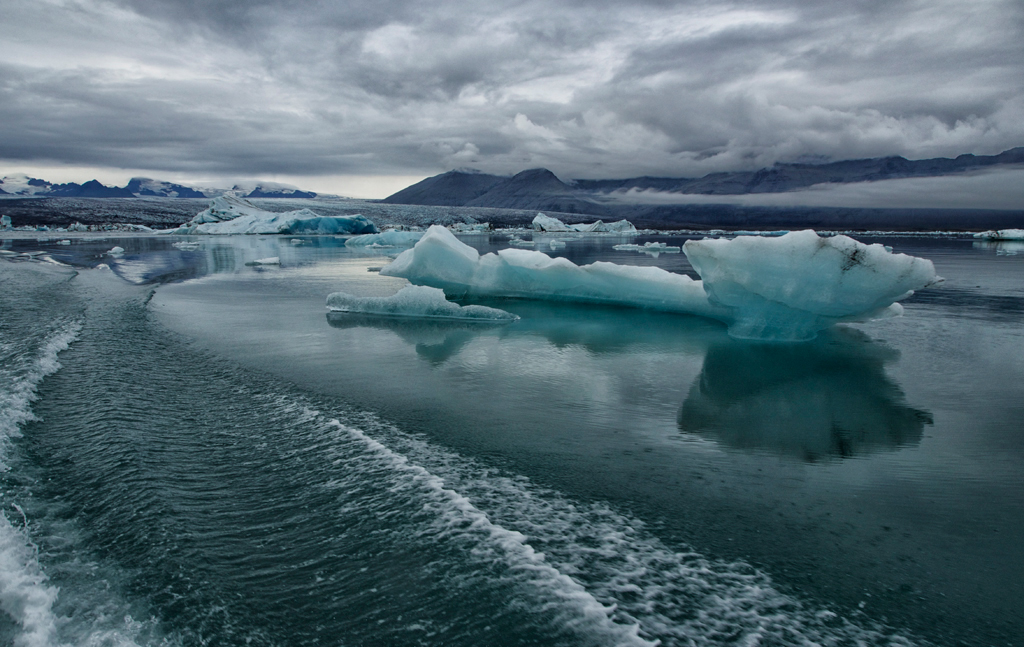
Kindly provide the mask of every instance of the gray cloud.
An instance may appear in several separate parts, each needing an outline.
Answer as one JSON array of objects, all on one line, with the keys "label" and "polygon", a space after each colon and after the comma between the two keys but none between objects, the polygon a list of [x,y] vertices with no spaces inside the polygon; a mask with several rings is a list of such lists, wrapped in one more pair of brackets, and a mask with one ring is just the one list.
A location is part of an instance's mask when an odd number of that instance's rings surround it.
[{"label": "gray cloud", "polygon": [[912,0],[847,2],[539,2],[449,2],[434,6],[402,0],[351,1],[49,0],[7,0],[5,46],[0,55],[0,158],[5,165],[53,163],[228,175],[428,175],[463,165],[504,173],[544,165],[564,177],[623,177],[639,175],[701,175],[711,171],[747,169],[800,158],[838,159],[898,154],[914,158],[972,153],[989,154],[1024,144],[1024,5],[1015,0],[964,3]]}]

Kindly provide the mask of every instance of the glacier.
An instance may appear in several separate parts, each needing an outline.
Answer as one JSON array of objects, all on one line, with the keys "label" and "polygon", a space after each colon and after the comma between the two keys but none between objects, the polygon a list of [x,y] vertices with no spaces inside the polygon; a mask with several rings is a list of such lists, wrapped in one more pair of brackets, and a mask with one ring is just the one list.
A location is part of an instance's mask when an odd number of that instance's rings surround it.
[{"label": "glacier", "polygon": [[165,234],[208,234],[212,235],[237,234],[369,234],[378,232],[376,226],[362,215],[344,216],[321,216],[308,209],[303,209],[280,213],[263,211],[245,199],[230,195],[223,195],[212,200],[209,207],[195,216],[191,221],[177,228],[161,231]]},{"label": "glacier", "polygon": [[412,283],[441,289],[450,296],[528,298],[619,305],[710,317],[726,323],[731,337],[775,341],[804,341],[836,323],[867,320],[903,314],[897,301],[940,281],[930,260],[890,252],[879,244],[865,245],[845,236],[822,238],[810,229],[774,238],[746,236],[730,239],[688,240],[682,249],[702,280],[656,268],[600,262],[582,266],[535,251],[512,249],[481,255],[442,227],[432,226],[415,246],[381,269],[381,275],[405,278]]},{"label": "glacier", "polygon": [[327,307],[329,311],[384,316],[435,319],[447,319],[489,323],[508,323],[520,319],[517,315],[499,309],[477,305],[463,306],[447,301],[444,291],[436,288],[411,285],[403,288],[395,294],[387,297],[361,297],[342,292],[331,293],[327,298]]}]

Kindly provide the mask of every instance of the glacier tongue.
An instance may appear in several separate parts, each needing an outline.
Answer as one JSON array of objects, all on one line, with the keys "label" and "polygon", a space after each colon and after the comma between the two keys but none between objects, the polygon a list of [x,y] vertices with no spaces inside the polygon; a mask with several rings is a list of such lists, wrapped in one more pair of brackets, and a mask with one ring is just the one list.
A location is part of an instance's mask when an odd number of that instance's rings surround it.
[{"label": "glacier tongue", "polygon": [[812,339],[818,331],[840,322],[896,315],[903,311],[895,302],[939,280],[930,261],[887,251],[882,245],[865,245],[843,235],[824,239],[809,230],[774,238],[743,236],[732,239],[690,240],[683,249],[702,281],[653,267],[641,267],[598,262],[580,267],[563,258],[552,258],[540,252],[511,248],[482,256],[442,227],[432,226],[414,248],[405,251],[379,273],[408,279],[416,284],[440,288],[450,295],[512,297],[612,304],[707,316],[727,323],[731,336],[758,340],[795,341]]}]

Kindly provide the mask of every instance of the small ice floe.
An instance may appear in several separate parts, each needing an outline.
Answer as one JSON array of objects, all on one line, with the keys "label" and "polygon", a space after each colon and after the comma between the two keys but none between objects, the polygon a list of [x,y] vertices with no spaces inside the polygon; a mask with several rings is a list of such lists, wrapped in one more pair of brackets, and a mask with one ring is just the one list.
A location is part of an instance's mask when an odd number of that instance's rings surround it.
[{"label": "small ice floe", "polygon": [[71,245],[71,241],[67,239],[63,239],[65,240],[60,240],[55,243],[58,245]]},{"label": "small ice floe", "polygon": [[1024,240],[1024,229],[1004,229],[1000,230],[991,230],[978,233],[973,236],[976,238],[987,240],[1004,241],[1019,241]]},{"label": "small ice floe", "polygon": [[121,246],[116,246],[111,249],[105,253],[105,255],[114,256],[119,256],[124,255],[125,251]]},{"label": "small ice floe", "polygon": [[536,241],[530,240],[525,240],[514,236],[509,240],[509,244],[513,246],[520,247],[531,247],[536,245]]},{"label": "small ice floe", "polygon": [[366,315],[436,319],[447,319],[489,323],[508,323],[520,319],[517,315],[499,309],[476,305],[463,306],[447,301],[442,290],[430,287],[410,285],[390,297],[360,297],[342,292],[332,293],[327,298],[327,307],[329,311]]},{"label": "small ice floe", "polygon": [[681,247],[675,246],[670,246],[663,242],[648,242],[643,245],[635,244],[622,244],[614,245],[612,248],[618,251],[632,251],[649,254],[656,257],[662,253],[681,253]]},{"label": "small ice floe", "polygon": [[528,298],[633,306],[710,317],[724,322],[733,337],[761,340],[804,341],[836,323],[858,321],[900,315],[903,308],[896,302],[940,281],[930,260],[888,252],[881,244],[865,245],[845,236],[822,238],[810,229],[777,237],[689,240],[682,249],[702,281],[654,267],[638,267],[602,262],[579,266],[564,258],[553,258],[538,251],[505,249],[482,256],[443,227],[433,226],[417,244],[379,272],[383,275],[405,278],[416,284],[440,288],[450,295]]},{"label": "small ice floe", "polygon": [[549,241],[549,246],[552,250],[556,249],[565,248],[566,246],[566,242],[558,239],[553,239]]},{"label": "small ice floe", "polygon": [[180,241],[172,244],[172,246],[180,250],[185,251],[193,251],[199,249],[201,246],[201,244],[197,242],[187,241]]},{"label": "small ice floe", "polygon": [[303,244],[304,240],[303,239],[295,238],[291,238],[289,242],[294,245],[299,245]]},{"label": "small ice floe", "polygon": [[246,266],[252,266],[275,265],[280,265],[280,257],[269,257],[267,258],[259,259],[249,262],[245,263]]}]

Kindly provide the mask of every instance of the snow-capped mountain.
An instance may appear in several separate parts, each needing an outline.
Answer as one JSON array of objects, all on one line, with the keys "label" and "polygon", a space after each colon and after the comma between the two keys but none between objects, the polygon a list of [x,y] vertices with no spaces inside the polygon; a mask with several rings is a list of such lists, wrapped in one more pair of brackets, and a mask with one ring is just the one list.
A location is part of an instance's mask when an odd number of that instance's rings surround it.
[{"label": "snow-capped mountain", "polygon": [[134,197],[191,198],[210,198],[227,194],[245,198],[316,198],[318,193],[302,190],[292,185],[270,182],[247,182],[237,183],[230,189],[210,187],[192,187],[171,182],[142,177],[132,178],[125,187],[113,187],[104,185],[95,179],[81,184],[72,182],[60,184],[18,173],[0,178],[0,197],[76,197],[99,198],[115,197],[130,198]]}]

